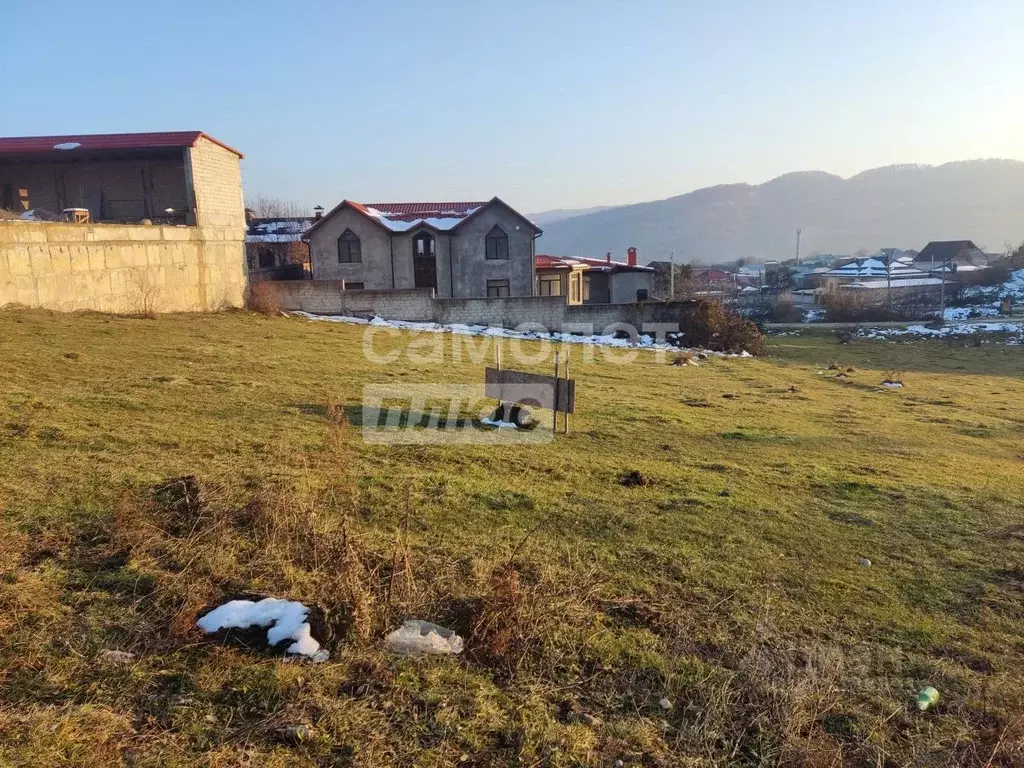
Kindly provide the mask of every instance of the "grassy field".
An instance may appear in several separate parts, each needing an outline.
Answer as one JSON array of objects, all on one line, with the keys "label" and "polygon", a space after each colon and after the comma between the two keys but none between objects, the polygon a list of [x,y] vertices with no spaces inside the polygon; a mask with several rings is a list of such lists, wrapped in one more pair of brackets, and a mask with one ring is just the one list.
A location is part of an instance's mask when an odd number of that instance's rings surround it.
[{"label": "grassy field", "polygon": [[[628,365],[571,351],[579,401],[571,434],[542,445],[367,445],[358,427],[362,386],[369,383],[480,383],[489,354],[457,362],[450,335],[417,342],[445,342],[444,359],[375,365],[362,354],[363,328],[241,313],[148,320],[7,310],[0,320],[0,765],[495,766],[914,765],[1023,765],[1024,741],[1024,351],[1013,347],[865,341],[840,346],[829,336],[776,337],[764,359],[713,359],[697,367],[676,367],[646,351]],[[313,665],[210,642],[192,624],[203,609],[244,593],[290,597],[324,609],[333,636],[330,662]],[[425,618],[459,630],[467,639],[461,657],[396,659],[383,652],[380,638],[407,618]],[[182,475],[194,475],[203,498],[184,503],[153,489]],[[935,685],[943,699],[933,711],[915,712],[913,698],[923,685]],[[399,334],[376,345],[401,352],[414,337]],[[889,371],[903,371],[903,390],[878,386]],[[619,482],[634,469],[649,481],[637,488]]]}]

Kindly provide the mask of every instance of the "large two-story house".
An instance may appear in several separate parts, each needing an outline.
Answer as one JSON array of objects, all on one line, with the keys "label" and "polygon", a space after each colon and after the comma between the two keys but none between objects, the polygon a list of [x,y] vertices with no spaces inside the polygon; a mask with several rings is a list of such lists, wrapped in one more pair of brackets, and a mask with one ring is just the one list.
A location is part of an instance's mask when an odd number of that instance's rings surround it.
[{"label": "large two-story house", "polygon": [[496,197],[484,202],[366,204],[345,200],[317,221],[302,235],[309,244],[312,278],[344,280],[346,288],[375,290],[431,288],[442,298],[510,297],[533,295],[535,242],[542,232],[536,225]]}]

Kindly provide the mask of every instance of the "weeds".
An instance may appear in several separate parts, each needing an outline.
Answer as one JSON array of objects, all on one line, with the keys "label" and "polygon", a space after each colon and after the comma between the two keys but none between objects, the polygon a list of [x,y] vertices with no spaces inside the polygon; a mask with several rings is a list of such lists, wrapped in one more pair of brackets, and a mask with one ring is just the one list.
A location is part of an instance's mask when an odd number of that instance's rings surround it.
[{"label": "weeds", "polygon": [[280,311],[280,303],[276,289],[271,281],[261,281],[257,282],[250,282],[246,288],[244,297],[245,307],[251,311],[267,316],[277,315]]}]

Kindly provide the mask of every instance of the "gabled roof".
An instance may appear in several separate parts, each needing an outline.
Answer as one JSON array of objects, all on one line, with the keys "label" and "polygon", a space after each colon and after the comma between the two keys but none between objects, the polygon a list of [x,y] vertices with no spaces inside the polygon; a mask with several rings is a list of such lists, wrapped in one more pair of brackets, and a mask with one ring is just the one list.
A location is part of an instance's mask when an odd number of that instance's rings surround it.
[{"label": "gabled roof", "polygon": [[971,264],[977,266],[984,266],[987,262],[985,255],[971,240],[962,240],[958,241],[932,241],[913,259],[919,264],[923,262],[939,264],[947,262],[954,262],[960,264]]},{"label": "gabled roof", "polygon": [[348,207],[361,213],[391,233],[400,233],[424,227],[440,232],[451,232],[490,206],[496,204],[501,205],[524,220],[540,235],[541,231],[531,222],[495,196],[490,201],[472,202],[419,202],[397,203],[362,203],[344,200],[324,216],[306,232],[306,237],[322,223],[344,208]]},{"label": "gabled roof", "polygon": [[194,147],[201,136],[234,153],[240,158],[244,157],[242,153],[201,131],[135,133],[17,137],[0,137],[0,155],[29,154],[44,154],[69,155],[97,151],[171,149]]},{"label": "gabled roof", "polygon": [[893,258],[891,268],[887,264],[887,258],[893,257],[892,253],[887,256],[883,253],[883,258],[874,257],[851,262],[825,272],[827,277],[872,278],[900,279],[909,278],[922,278],[927,275],[915,266],[910,256],[897,256]]},{"label": "gabled roof", "polygon": [[570,269],[572,265],[567,260],[554,256],[542,254],[535,255],[535,267],[538,269]]}]

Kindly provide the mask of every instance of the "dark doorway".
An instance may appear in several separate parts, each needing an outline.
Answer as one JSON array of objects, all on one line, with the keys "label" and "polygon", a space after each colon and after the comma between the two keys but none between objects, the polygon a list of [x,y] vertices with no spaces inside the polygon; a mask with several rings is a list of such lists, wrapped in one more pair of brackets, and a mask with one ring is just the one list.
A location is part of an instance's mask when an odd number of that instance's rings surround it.
[{"label": "dark doorway", "polygon": [[424,231],[417,234],[413,240],[414,272],[414,283],[416,288],[431,288],[436,290],[437,286],[435,240],[429,232]]}]

